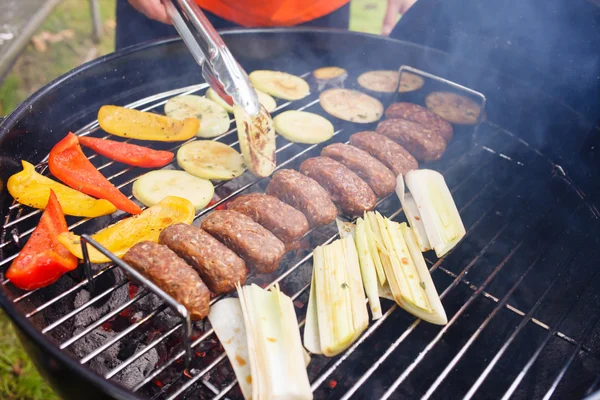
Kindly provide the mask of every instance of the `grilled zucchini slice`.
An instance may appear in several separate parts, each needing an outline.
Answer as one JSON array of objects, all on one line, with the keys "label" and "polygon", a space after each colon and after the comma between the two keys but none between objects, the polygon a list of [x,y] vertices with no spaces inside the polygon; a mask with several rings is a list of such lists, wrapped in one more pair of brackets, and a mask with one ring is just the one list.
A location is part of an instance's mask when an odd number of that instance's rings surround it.
[{"label": "grilled zucchini slice", "polygon": [[190,201],[194,206],[196,210],[200,210],[207,206],[214,194],[214,186],[209,180],[200,178],[192,175],[184,171],[174,170],[155,170],[145,174],[135,181],[133,185],[133,194],[136,199],[148,207],[155,205],[166,197],[173,196],[184,198]]},{"label": "grilled zucchini slice", "polygon": [[282,113],[278,115],[273,119],[275,131],[280,135],[292,142],[310,144],[315,144],[327,141],[334,135],[334,126],[325,118],[317,114],[301,111],[291,110]]},{"label": "grilled zucchini slice", "polygon": [[166,115],[172,118],[178,119],[195,118],[200,121],[200,126],[196,134],[197,137],[206,138],[210,138],[218,136],[228,131],[230,124],[230,120],[226,111],[218,104],[211,100],[201,96],[191,95],[186,95],[182,96],[177,96],[170,99],[166,102],[164,109]]},{"label": "grilled zucchini slice", "polygon": [[177,161],[179,166],[190,174],[204,179],[229,180],[239,176],[244,173],[244,162],[241,154],[229,146],[219,142],[213,141],[194,141],[184,145],[177,151]]}]

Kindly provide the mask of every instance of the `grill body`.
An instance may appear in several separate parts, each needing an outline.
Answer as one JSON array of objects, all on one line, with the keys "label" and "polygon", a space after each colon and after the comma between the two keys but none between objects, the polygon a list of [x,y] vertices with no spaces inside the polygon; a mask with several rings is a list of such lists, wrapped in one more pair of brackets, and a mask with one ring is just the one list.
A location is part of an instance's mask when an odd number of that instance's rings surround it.
[{"label": "grill body", "polygon": [[[322,66],[337,65],[350,70],[346,87],[353,87],[360,71],[399,68],[403,63],[483,92],[487,98],[486,120],[476,130],[459,128],[443,159],[428,166],[443,173],[453,193],[469,234],[445,259],[427,258],[451,323],[445,328],[426,325],[386,301],[384,319],[373,324],[357,344],[338,358],[314,357],[308,371],[317,398],[417,398],[458,398],[472,394],[478,398],[501,398],[507,391],[517,398],[543,398],[548,393],[558,398],[579,398],[595,390],[599,379],[598,344],[600,300],[595,290],[600,283],[597,271],[599,244],[595,147],[596,126],[583,115],[517,79],[432,49],[376,36],[325,30],[256,30],[224,33],[224,39],[245,70],[274,69],[301,75]],[[83,318],[81,329],[96,323],[120,304],[142,302],[142,294],[131,293],[113,306],[114,297],[128,287],[124,275],[116,269],[96,269],[99,284],[87,300],[76,297],[86,288],[81,268],[52,286],[27,296],[7,283],[2,286],[0,304],[15,322],[31,357],[65,398],[116,399],[153,398],[240,398],[226,359],[201,325],[189,379],[172,352],[142,372],[146,384],[132,383],[129,390],[115,380],[129,369],[94,372],[93,368],[112,347],[89,356],[103,344],[94,342],[96,349],[79,346],[90,334],[70,344],[77,320]],[[123,105],[202,82],[200,71],[180,40],[170,40],[138,46],[91,62],[54,81],[31,97],[0,125],[0,167],[2,182],[20,169],[19,159],[41,164],[53,145],[70,130],[77,131],[94,120],[99,107],[106,104]],[[121,343],[119,361],[143,357],[144,348],[168,347],[177,332],[164,336],[177,323],[164,314],[166,307],[150,302],[136,329],[129,332],[127,326],[111,328]],[[256,278],[258,284],[277,280],[288,295],[296,294],[299,322],[303,321],[311,268],[309,255],[313,247],[335,237],[335,227],[327,227],[311,233],[309,247],[287,257],[276,275]],[[36,225],[39,216],[26,217],[30,209],[17,214],[3,184],[1,215],[5,226],[1,240],[2,272],[18,248],[14,239]],[[278,163],[295,169],[305,157],[318,155],[320,146],[291,145],[278,138]],[[222,199],[240,192],[264,191],[267,180],[257,181],[248,174],[216,189]],[[110,162],[101,172],[122,184],[142,173]],[[350,134],[370,128],[333,121],[337,132],[332,141],[346,141]],[[402,221],[398,200],[392,196],[379,202],[378,211]],[[321,113],[315,92],[308,99],[282,106]],[[78,233],[92,233],[111,222],[108,217],[88,221],[74,229]],[[234,132],[221,140],[231,145],[235,140]],[[89,308],[105,311],[80,317]],[[157,319],[166,325],[154,334]],[[411,101],[424,102],[418,93]],[[151,375],[170,362],[161,374]],[[394,99],[390,96],[381,98],[386,104]],[[166,97],[150,101],[149,108]],[[96,160],[95,165],[104,165],[106,160]],[[129,195],[131,184],[122,189]]]}]

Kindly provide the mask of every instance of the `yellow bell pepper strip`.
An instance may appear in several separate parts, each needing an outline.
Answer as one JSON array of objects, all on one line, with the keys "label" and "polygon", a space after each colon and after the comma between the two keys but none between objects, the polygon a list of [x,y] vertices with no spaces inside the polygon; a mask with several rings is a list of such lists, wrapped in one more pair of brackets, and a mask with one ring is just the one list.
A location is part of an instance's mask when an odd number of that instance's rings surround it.
[{"label": "yellow bell pepper strip", "polygon": [[[148,208],[138,215],[127,218],[98,232],[91,237],[118,257],[122,257],[129,249],[139,242],[146,241],[158,242],[159,235],[165,228],[173,224],[180,223],[192,224],[195,212],[195,208],[189,200],[173,196],[168,196],[158,203]],[[70,253],[83,260],[80,237],[70,232],[66,232],[59,235],[58,239],[60,243],[68,249]],[[110,260],[88,244],[88,252],[91,262],[96,263],[110,262]]]},{"label": "yellow bell pepper strip", "polygon": [[57,237],[61,232],[68,232],[67,224],[59,202],[54,192],[50,190],[47,202],[47,206],[43,213],[39,223],[24,247],[8,269],[6,276],[15,286],[25,290],[31,290],[44,287],[56,281],[64,274],[77,268],[78,262],[77,258],[72,255],[58,242]]},{"label": "yellow bell pepper strip", "polygon": [[91,218],[111,214],[117,210],[115,206],[108,201],[103,199],[99,200],[80,192],[40,174],[36,172],[34,166],[26,161],[22,160],[23,170],[13,175],[8,179],[7,186],[9,192],[17,202],[30,207],[40,209],[46,208],[51,190],[55,193],[64,214],[81,217],[87,217]]},{"label": "yellow bell pepper strip", "polygon": [[100,126],[104,131],[117,136],[141,140],[146,140],[168,142],[185,141],[195,136],[200,126],[200,121],[195,118],[187,118],[184,120],[180,120],[152,113],[116,106],[107,105],[101,107],[98,113],[98,121]]}]

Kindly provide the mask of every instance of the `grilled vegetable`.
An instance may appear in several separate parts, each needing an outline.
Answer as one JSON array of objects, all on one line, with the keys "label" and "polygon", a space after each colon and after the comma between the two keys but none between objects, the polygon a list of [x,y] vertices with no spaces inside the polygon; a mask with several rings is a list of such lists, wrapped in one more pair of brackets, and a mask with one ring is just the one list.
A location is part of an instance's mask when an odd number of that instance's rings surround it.
[{"label": "grilled vegetable", "polygon": [[313,75],[315,79],[322,80],[329,80],[338,78],[342,76],[347,76],[347,71],[339,67],[331,66],[329,67],[325,67],[319,68],[313,71]]},{"label": "grilled vegetable", "polygon": [[248,339],[242,307],[238,298],[227,298],[219,301],[211,307],[208,317],[211,325],[214,330],[228,357],[232,366],[242,393],[245,399],[252,399],[252,383],[256,381],[256,377],[253,379],[250,362]]},{"label": "grilled vegetable", "polygon": [[244,161],[242,155],[226,144],[214,141],[195,141],[184,145],[177,151],[177,161],[179,166],[187,172],[195,176],[206,179],[228,180],[242,175],[245,170]]},{"label": "grilled vegetable", "polygon": [[282,293],[277,286],[269,291],[264,290],[255,285],[238,287],[239,298],[230,298],[222,300],[212,306],[209,315],[210,322],[225,351],[231,362],[243,395],[245,399],[313,399],[305,367],[310,360],[302,347],[294,309],[291,299]]},{"label": "grilled vegetable", "polygon": [[[434,249],[438,257],[442,257],[462,239],[466,233],[464,226],[451,194],[442,175],[438,172],[431,170],[414,170],[407,173],[404,179],[399,175],[397,181],[396,192],[401,202],[416,238],[421,251]],[[405,183],[410,193],[405,194]]]},{"label": "grilled vegetable", "polygon": [[[277,105],[275,99],[271,96],[259,90],[255,89],[258,99],[260,104],[264,106],[266,110],[270,113],[276,109]],[[233,107],[226,102],[211,88],[209,88],[206,93],[206,96],[225,109],[228,113],[233,113]]]},{"label": "grilled vegetable", "polygon": [[162,167],[168,164],[174,157],[173,153],[166,151],[160,151],[141,146],[109,140],[87,137],[77,137],[80,144],[93,150],[97,153],[108,158],[125,164],[139,167],[150,168]]},{"label": "grilled vegetable", "polygon": [[247,114],[243,109],[238,106],[234,106],[234,113],[240,146],[246,167],[255,175],[259,177],[264,177],[268,176],[274,171],[276,164],[276,135],[273,126],[273,121],[267,111],[262,106],[258,116],[254,117]]},{"label": "grilled vegetable", "polygon": [[196,134],[197,137],[206,138],[210,138],[218,136],[228,131],[230,124],[229,116],[222,106],[211,100],[201,96],[191,95],[185,95],[183,96],[177,96],[172,98],[167,101],[164,107],[165,114],[170,117],[180,120],[184,120],[187,118],[197,118],[200,122],[200,127]]},{"label": "grilled vegetable", "polygon": [[81,149],[77,138],[73,133],[69,133],[67,136],[54,146],[50,152],[48,164],[52,174],[70,187],[92,196],[107,200],[121,210],[133,214],[140,214],[141,208],[122,193],[100,173],[86,157]]},{"label": "grilled vegetable", "polygon": [[479,105],[474,101],[467,97],[450,92],[434,92],[425,97],[425,102],[428,108],[451,123],[463,125],[473,125],[477,123],[481,109]]},{"label": "grilled vegetable", "polygon": [[313,397],[306,369],[305,355],[302,345],[293,303],[291,299],[280,291],[278,286],[273,287],[269,292],[255,285],[238,287],[238,292],[246,329],[252,378],[252,399],[286,399],[311,400]]},{"label": "grilled vegetable", "polygon": [[321,107],[328,113],[343,120],[358,123],[370,123],[379,120],[383,114],[384,109],[380,101],[368,95],[358,91],[347,89],[329,89],[321,93],[320,98]]},{"label": "grilled vegetable", "polygon": [[26,161],[22,160],[23,170],[13,175],[8,179],[7,188],[9,192],[17,202],[33,208],[44,209],[47,205],[51,190],[55,193],[64,214],[82,217],[96,217],[113,213],[117,210],[113,204],[106,200],[102,199],[98,200],[51,179],[36,172],[34,166]]},{"label": "grilled vegetable", "polygon": [[446,324],[447,320],[444,310],[422,255],[417,246],[412,233],[406,224],[399,224],[388,219],[376,213],[367,213],[365,220],[370,224],[374,231],[378,229],[378,233],[381,237],[382,243],[378,244],[379,250],[376,254],[372,253],[372,257],[379,257],[384,269],[387,283],[380,288],[384,292],[391,292],[394,301],[400,306],[412,314],[422,319],[435,324]]},{"label": "grilled vegetable", "polygon": [[298,100],[304,98],[309,94],[310,90],[308,83],[303,79],[297,76],[283,72],[266,70],[258,70],[250,73],[249,77],[254,87],[270,95],[287,100]]},{"label": "grilled vegetable", "polygon": [[148,207],[153,206],[168,196],[174,196],[183,198],[189,200],[194,206],[196,210],[201,210],[210,202],[214,194],[214,186],[209,180],[196,177],[184,171],[170,170],[157,170],[146,173],[135,181],[133,185],[133,194],[135,198]]},{"label": "grilled vegetable", "polygon": [[382,317],[382,313],[378,290],[378,280],[377,271],[373,259],[374,258],[370,247],[366,229],[367,224],[362,218],[358,218],[356,225],[354,236],[359,257],[362,280],[369,301],[369,305],[374,319],[378,319]]},{"label": "grilled vegetable", "polygon": [[133,139],[159,141],[165,142],[184,141],[190,139],[197,133],[201,123],[195,118],[188,118],[182,121],[164,116],[117,106],[108,105],[101,107],[98,113],[98,121],[101,128],[105,131],[114,135]]},{"label": "grilled vegetable", "polygon": [[60,278],[64,273],[74,270],[78,264],[77,258],[71,255],[67,249],[57,241],[58,234],[69,231],[56,194],[50,189],[47,205],[38,224],[30,238],[6,272],[6,277],[16,286],[25,290],[31,290],[47,286]]},{"label": "grilled vegetable", "polygon": [[350,346],[368,326],[368,316],[359,263],[359,259],[353,238],[349,236],[344,239],[340,239],[327,246],[318,246],[313,253],[313,275],[304,336],[304,343],[306,348],[313,353],[332,357],[338,354]]},{"label": "grilled vegetable", "polygon": [[356,79],[359,85],[366,89],[377,92],[382,92],[391,93],[395,92],[398,85],[398,71],[388,70],[379,70],[375,71],[369,71],[362,74]]},{"label": "grilled vegetable", "polygon": [[[146,241],[158,242],[160,233],[167,227],[173,224],[180,223],[190,224],[193,220],[195,212],[194,206],[188,200],[170,195],[155,205],[148,208],[139,215],[127,218],[94,234],[92,238],[120,258],[133,246],[139,242]],[[70,232],[66,232],[59,235],[58,239],[60,243],[66,247],[70,253],[83,260],[80,237]],[[110,260],[94,248],[88,244],[87,248],[90,260],[95,263],[106,263]]]},{"label": "grilled vegetable", "polygon": [[398,80],[399,72],[392,70],[378,70],[376,71],[369,71],[360,75],[357,80],[360,86],[368,90],[376,92],[392,93],[396,91],[397,87],[399,92],[408,92],[417,90],[424,85],[424,79],[417,75],[407,72],[402,72],[400,85],[398,85]]},{"label": "grilled vegetable", "polygon": [[327,119],[317,114],[301,111],[290,110],[277,115],[273,120],[275,131],[280,135],[292,142],[310,144],[320,143],[328,140],[334,135],[334,127]]},{"label": "grilled vegetable", "polygon": [[425,84],[425,80],[421,76],[411,73],[403,71],[401,77],[398,92],[404,93],[407,92],[415,91],[421,88]]}]

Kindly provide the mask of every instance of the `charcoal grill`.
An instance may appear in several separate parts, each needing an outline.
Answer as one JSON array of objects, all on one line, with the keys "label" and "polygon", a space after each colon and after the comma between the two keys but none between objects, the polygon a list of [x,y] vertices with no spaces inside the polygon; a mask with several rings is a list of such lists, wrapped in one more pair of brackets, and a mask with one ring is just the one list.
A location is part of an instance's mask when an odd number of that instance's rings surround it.
[{"label": "charcoal grill", "polygon": [[[282,30],[230,31],[223,38],[245,70],[275,69],[306,76],[320,66],[339,65],[350,70],[346,86],[352,87],[359,73],[374,69],[396,69],[405,64],[486,94],[486,117],[476,129],[459,129],[442,159],[427,166],[443,172],[467,228],[467,237],[449,254],[441,259],[425,254],[449,319],[448,325],[440,327],[422,323],[387,300],[382,303],[384,313],[347,351],[332,359],[314,356],[308,370],[315,399],[428,398],[581,398],[596,391],[600,383],[599,337],[600,299],[596,289],[600,283],[597,265],[600,253],[594,137],[600,129],[575,110],[521,82],[432,49],[390,39],[334,30]],[[63,397],[78,399],[241,399],[229,361],[207,322],[195,323],[191,344],[192,356],[189,366],[185,364],[183,321],[160,297],[130,280],[118,266],[109,264],[94,266],[89,277],[81,267],[47,288],[25,293],[3,280],[0,303],[15,323],[29,354]],[[45,160],[50,148],[71,129],[81,135],[107,137],[93,120],[101,104],[123,105],[158,113],[168,98],[185,93],[201,94],[207,87],[181,41],[167,40],[139,46],[86,64],[38,91],[0,125],[0,159],[3,182],[18,169],[20,158],[35,163],[39,172],[48,173]],[[311,249],[337,238],[335,225],[312,230],[298,250],[287,255],[277,273],[252,277],[248,280],[264,286],[279,283],[283,291],[293,298],[300,327],[304,322],[311,272]],[[40,213],[13,203],[3,186],[0,270],[4,272],[37,223]],[[264,190],[269,179],[257,179],[248,172],[236,179],[216,184],[216,200],[198,214],[194,223],[238,194]],[[124,167],[95,154],[88,158],[128,196],[133,182],[144,170]],[[296,145],[277,137],[278,168],[297,168],[303,159],[318,154],[322,145]],[[293,109],[322,113],[313,81],[311,96],[296,102],[279,101],[276,112]],[[120,216],[67,220],[76,233],[93,233]],[[395,195],[379,200],[377,210],[398,221],[405,219]],[[371,128],[333,120],[337,132],[331,141],[346,141],[351,133]],[[234,128],[215,140],[238,146]],[[181,144],[153,144],[158,149],[175,149]],[[413,101],[423,101],[416,93]]]}]

